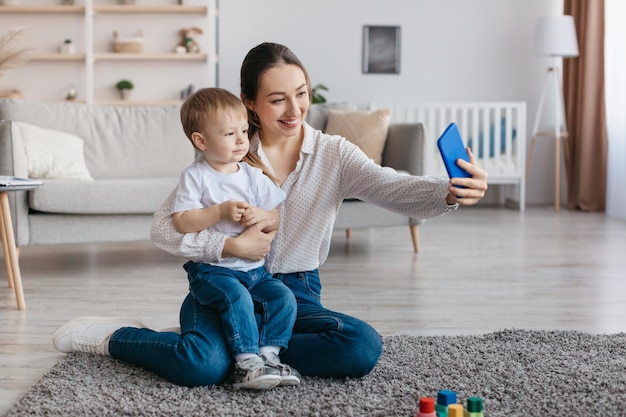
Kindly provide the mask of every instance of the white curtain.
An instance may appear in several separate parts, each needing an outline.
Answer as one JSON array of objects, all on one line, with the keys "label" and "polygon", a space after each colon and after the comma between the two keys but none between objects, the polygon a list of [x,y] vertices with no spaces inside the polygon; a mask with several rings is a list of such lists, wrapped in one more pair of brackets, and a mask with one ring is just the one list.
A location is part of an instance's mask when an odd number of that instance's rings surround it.
[{"label": "white curtain", "polygon": [[605,0],[605,83],[606,115],[608,139],[608,165],[606,211],[608,216],[626,220],[626,89],[626,28],[626,0]]}]

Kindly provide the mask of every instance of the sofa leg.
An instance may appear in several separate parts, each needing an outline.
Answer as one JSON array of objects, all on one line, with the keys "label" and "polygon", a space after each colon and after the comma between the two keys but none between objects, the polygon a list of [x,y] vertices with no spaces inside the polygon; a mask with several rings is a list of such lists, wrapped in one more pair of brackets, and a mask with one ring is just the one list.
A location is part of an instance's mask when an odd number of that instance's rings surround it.
[{"label": "sofa leg", "polygon": [[351,229],[346,229],[346,238],[349,239],[350,239],[351,235]]},{"label": "sofa leg", "polygon": [[418,226],[416,225],[410,225],[410,230],[414,249],[414,253],[418,253],[419,249],[419,237]]}]

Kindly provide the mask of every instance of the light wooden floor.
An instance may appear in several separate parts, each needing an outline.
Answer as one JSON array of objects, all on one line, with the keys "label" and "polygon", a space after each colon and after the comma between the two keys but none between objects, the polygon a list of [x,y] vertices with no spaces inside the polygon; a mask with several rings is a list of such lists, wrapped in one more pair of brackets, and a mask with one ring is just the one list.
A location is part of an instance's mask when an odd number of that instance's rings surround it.
[{"label": "light wooden floor", "polygon": [[[554,212],[553,208],[531,208],[522,214],[513,210],[493,208],[466,208],[429,221],[420,228],[422,249],[418,255],[413,254],[408,227],[362,230],[354,230],[349,242],[342,232],[336,232],[328,262],[322,267],[323,301],[328,307],[352,314],[369,322],[384,335],[403,333],[425,335],[486,333],[505,328],[574,329],[598,333],[626,332],[626,222],[607,218],[603,215],[566,211]],[[0,322],[3,330],[0,335],[0,414],[4,414],[47,370],[64,357],[49,344],[52,333],[67,320],[82,315],[110,315],[139,317],[155,329],[177,325],[178,309],[187,287],[182,261],[160,251],[147,242],[138,243],[22,247],[21,262],[27,311],[17,311],[14,295],[7,287],[4,269],[0,270]]]}]

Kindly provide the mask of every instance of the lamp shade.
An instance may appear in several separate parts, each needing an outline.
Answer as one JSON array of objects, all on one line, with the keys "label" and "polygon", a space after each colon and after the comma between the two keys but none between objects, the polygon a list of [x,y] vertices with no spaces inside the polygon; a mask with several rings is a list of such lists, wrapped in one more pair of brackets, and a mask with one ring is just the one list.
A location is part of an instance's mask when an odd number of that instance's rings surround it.
[{"label": "lamp shade", "polygon": [[575,57],[579,54],[577,38],[573,17],[568,15],[559,15],[561,16],[540,17],[536,24],[534,40],[534,49],[535,55],[542,56]]}]

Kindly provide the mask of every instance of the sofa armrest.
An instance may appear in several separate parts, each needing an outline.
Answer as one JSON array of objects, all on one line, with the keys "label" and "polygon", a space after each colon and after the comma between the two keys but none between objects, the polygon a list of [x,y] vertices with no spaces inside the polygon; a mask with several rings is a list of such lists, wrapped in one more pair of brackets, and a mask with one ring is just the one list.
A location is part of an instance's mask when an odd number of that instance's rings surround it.
[{"label": "sofa armrest", "polygon": [[[417,176],[424,175],[425,171],[426,139],[426,130],[422,123],[399,123],[390,125],[385,145],[383,152],[382,165],[391,167],[397,170],[401,170]],[[410,218],[408,224],[415,225],[423,224],[426,220]],[[417,246],[414,240],[415,251],[417,252]]]},{"label": "sofa armrest", "polygon": [[[0,120],[0,175],[24,177],[28,177],[27,163],[25,151],[21,137],[12,135],[11,120]],[[8,193],[10,207],[16,243],[17,247],[27,245],[29,241],[28,200],[28,191],[17,191]]]},{"label": "sofa armrest", "polygon": [[382,165],[407,172],[413,175],[424,175],[424,164],[426,137],[426,132],[422,123],[398,123],[389,125],[388,134],[383,152],[382,161]]},{"label": "sofa armrest", "polygon": [[23,142],[20,136],[12,134],[12,122],[9,120],[0,120],[0,175],[11,175],[21,177],[27,177],[28,175],[26,154]]}]

